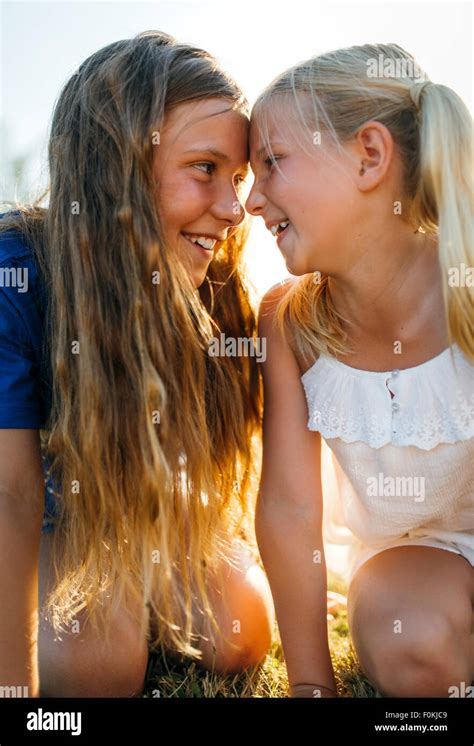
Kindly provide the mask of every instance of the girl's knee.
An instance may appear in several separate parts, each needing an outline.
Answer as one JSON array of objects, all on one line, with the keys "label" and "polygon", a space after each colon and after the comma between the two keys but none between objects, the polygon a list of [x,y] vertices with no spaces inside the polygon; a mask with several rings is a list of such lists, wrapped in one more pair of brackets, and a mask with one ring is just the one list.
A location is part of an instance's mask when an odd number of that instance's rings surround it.
[{"label": "girl's knee", "polygon": [[411,657],[406,657],[393,662],[397,666],[391,669],[387,666],[383,668],[373,682],[377,688],[384,696],[393,697],[436,697],[445,698],[449,696],[450,688],[455,686],[458,691],[464,681],[467,686],[470,681],[467,671],[467,667],[460,661],[445,661],[441,664],[436,659],[417,662]]},{"label": "girl's knee", "polygon": [[148,641],[139,636],[128,615],[123,615],[115,620],[110,631],[109,643],[105,644],[104,639],[94,631],[85,628],[82,633],[75,634],[70,632],[57,635],[49,623],[45,622],[40,627],[38,644],[39,658],[40,696],[49,697],[131,697],[138,696],[143,689],[148,660]]},{"label": "girl's knee", "polygon": [[411,624],[408,629],[404,629],[403,619],[397,631],[392,631],[382,644],[367,656],[370,662],[367,673],[380,692],[385,696],[398,697],[448,697],[450,687],[455,686],[459,687],[462,681],[469,682],[470,678],[468,649],[469,641],[463,639],[444,616],[439,615],[427,620],[421,618]]},{"label": "girl's knee", "polygon": [[208,670],[223,675],[239,673],[246,669],[255,667],[262,663],[268,649],[266,642],[260,642],[254,639],[250,640],[236,639],[231,641],[232,645],[226,642],[211,640],[204,641],[200,646],[202,657],[199,664]]},{"label": "girl's knee", "polygon": [[[115,594],[102,601],[111,605],[112,610],[108,627],[108,640],[99,630],[92,627],[86,609],[79,613],[75,624],[65,632],[57,632],[44,615],[43,605],[53,577],[51,562],[51,535],[42,536],[39,572],[39,602],[41,615],[38,631],[38,656],[40,687],[40,697],[136,697],[143,690],[148,660],[149,607],[139,608],[129,598],[121,602]],[[144,624],[140,630],[139,616]]]},{"label": "girl's knee", "polygon": [[206,624],[207,638],[200,647],[203,653],[202,665],[222,673],[233,673],[260,664],[270,648],[274,622],[274,613],[272,597],[266,575],[245,547],[236,550],[234,558],[236,567],[224,566],[220,577],[219,586],[212,590],[214,612],[221,632],[226,636],[227,640],[217,637],[214,629]]}]

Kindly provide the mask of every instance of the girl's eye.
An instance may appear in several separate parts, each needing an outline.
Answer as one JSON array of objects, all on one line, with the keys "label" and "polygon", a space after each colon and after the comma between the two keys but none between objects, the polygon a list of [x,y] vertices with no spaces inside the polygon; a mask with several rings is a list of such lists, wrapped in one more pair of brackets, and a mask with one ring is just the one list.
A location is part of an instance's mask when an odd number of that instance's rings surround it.
[{"label": "girl's eye", "polygon": [[264,161],[264,163],[267,167],[268,168],[272,168],[276,163],[279,158],[280,157],[272,155],[267,157]]},{"label": "girl's eye", "polygon": [[214,164],[210,162],[204,162],[199,164],[195,164],[195,168],[197,168],[204,171],[207,175],[211,175],[215,169],[215,164]]}]

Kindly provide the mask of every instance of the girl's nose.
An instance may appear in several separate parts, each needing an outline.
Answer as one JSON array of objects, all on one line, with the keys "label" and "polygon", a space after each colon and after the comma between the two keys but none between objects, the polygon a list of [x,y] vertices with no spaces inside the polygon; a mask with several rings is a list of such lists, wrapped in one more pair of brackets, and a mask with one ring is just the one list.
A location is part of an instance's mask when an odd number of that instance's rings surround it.
[{"label": "girl's nose", "polygon": [[219,220],[227,222],[233,226],[238,226],[244,221],[245,213],[243,206],[238,198],[234,194],[232,200],[226,200],[214,205],[213,211],[215,215]]},{"label": "girl's nose", "polygon": [[261,193],[256,187],[256,183],[254,183],[247,198],[245,206],[246,210],[251,214],[255,216],[259,216],[263,208],[264,203],[265,199]]}]

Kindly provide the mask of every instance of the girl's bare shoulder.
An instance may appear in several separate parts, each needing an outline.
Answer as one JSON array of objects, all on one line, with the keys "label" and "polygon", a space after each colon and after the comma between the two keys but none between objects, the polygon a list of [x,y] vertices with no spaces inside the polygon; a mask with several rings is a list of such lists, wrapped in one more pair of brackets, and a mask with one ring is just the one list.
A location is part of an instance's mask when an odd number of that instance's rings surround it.
[{"label": "girl's bare shoulder", "polygon": [[315,363],[316,359],[313,355],[311,359],[300,350],[297,344],[295,329],[289,324],[285,324],[285,334],[276,322],[276,314],[279,304],[298,284],[301,278],[299,277],[290,277],[278,283],[270,288],[264,295],[260,304],[259,317],[259,325],[260,333],[265,335],[268,338],[277,341],[284,348],[293,355],[297,363],[301,375]]}]

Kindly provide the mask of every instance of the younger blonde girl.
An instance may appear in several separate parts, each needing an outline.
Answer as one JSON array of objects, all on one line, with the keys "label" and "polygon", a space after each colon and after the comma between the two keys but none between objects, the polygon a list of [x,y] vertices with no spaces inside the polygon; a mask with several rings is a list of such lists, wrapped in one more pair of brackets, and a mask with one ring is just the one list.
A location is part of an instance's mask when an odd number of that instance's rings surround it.
[{"label": "younger blonde girl", "polygon": [[251,164],[256,176],[246,209],[262,218],[275,236],[290,272],[298,277],[267,293],[260,314],[260,333],[268,338],[264,378],[265,401],[263,471],[256,518],[257,540],[273,593],[293,696],[336,696],[336,683],[328,646],[326,618],[326,564],[323,549],[321,439],[331,448],[339,488],[323,508],[338,517],[351,543],[348,607],[350,633],[363,669],[381,693],[388,696],[459,696],[474,676],[473,614],[474,592],[474,502],[472,472],[474,444],[472,240],[472,121],[464,104],[452,89],[428,80],[411,55],[395,44],[376,44],[338,50],[312,58],[279,75],[256,101],[251,122]]}]

